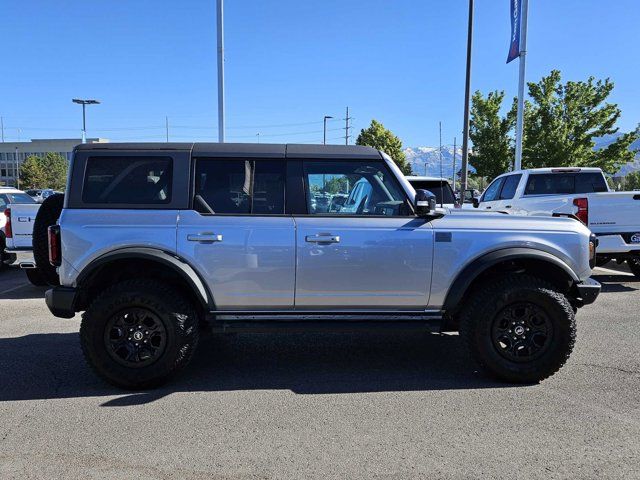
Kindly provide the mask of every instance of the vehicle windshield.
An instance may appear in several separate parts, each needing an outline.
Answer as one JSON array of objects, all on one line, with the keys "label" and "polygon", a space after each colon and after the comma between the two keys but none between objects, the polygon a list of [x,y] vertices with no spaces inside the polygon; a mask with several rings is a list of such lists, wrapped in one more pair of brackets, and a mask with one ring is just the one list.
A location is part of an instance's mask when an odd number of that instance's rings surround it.
[{"label": "vehicle windshield", "polygon": [[444,203],[445,204],[455,204],[455,199],[454,194],[452,189],[448,182],[435,180],[410,180],[411,185],[416,189],[422,189],[430,191],[436,196],[436,200],[438,204]]},{"label": "vehicle windshield", "polygon": [[33,198],[25,193],[8,193],[5,195],[9,198],[9,203],[23,204],[27,204],[27,203],[31,204],[36,202]]}]

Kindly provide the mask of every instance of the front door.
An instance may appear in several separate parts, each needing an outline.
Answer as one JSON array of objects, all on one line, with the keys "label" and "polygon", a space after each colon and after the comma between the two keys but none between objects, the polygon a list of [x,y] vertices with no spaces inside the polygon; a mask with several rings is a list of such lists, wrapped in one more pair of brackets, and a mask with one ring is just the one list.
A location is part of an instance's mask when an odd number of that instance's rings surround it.
[{"label": "front door", "polygon": [[413,214],[401,187],[384,161],[312,161],[306,160],[303,167],[308,214],[295,216],[297,246],[296,309],[422,310],[428,305],[433,251],[433,232],[431,224]]},{"label": "front door", "polygon": [[285,175],[285,159],[244,159],[196,158],[193,209],[179,212],[177,245],[178,254],[190,262],[209,285],[217,310],[273,310],[293,308],[295,275],[295,231],[293,217],[284,215]]}]

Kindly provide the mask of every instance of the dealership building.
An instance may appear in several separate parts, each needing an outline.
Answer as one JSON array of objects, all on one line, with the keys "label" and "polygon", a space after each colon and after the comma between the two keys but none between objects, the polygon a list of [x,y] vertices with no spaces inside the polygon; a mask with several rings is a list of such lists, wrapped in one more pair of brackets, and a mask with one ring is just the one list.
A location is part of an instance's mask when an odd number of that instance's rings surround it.
[{"label": "dealership building", "polygon": [[[0,185],[9,186],[14,186],[17,184],[16,179],[16,174],[20,165],[30,156],[38,156],[42,157],[48,153],[57,153],[70,162],[73,150],[75,146],[81,143],[81,139],[32,139],[31,141],[25,142],[0,142]],[[101,143],[108,142],[108,140],[99,138],[89,138],[86,143]]]}]

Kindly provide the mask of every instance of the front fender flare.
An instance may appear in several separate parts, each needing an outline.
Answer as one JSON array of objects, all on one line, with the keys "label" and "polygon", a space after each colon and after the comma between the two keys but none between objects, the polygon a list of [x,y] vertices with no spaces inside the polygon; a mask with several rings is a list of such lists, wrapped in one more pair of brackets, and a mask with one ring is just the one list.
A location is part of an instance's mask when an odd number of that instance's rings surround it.
[{"label": "front fender flare", "polygon": [[576,273],[563,260],[552,254],[544,251],[531,248],[506,248],[489,252],[473,260],[462,269],[455,279],[446,295],[443,310],[447,312],[454,311],[460,303],[468,289],[477,277],[490,268],[500,263],[511,260],[518,260],[522,259],[543,261],[551,264],[563,270],[572,281],[576,283],[580,281]]}]

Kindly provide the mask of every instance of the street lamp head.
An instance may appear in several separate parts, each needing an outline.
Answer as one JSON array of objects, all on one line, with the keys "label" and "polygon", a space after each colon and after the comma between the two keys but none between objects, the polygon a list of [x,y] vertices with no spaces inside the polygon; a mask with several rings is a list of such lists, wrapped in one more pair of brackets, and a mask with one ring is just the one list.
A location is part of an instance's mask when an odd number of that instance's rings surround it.
[{"label": "street lamp head", "polygon": [[333,116],[329,116],[325,115],[324,118],[325,119],[330,119],[334,118]]},{"label": "street lamp head", "polygon": [[90,105],[91,104],[100,104],[100,101],[95,99],[72,99],[72,102],[78,104]]}]

